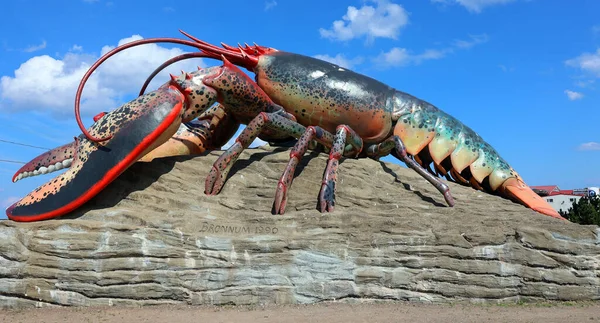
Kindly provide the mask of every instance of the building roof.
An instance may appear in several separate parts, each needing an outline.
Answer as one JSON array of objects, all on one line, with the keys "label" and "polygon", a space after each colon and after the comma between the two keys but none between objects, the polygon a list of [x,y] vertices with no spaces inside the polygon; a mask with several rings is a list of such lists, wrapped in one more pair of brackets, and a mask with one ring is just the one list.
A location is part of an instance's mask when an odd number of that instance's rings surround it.
[{"label": "building roof", "polygon": [[586,195],[582,193],[578,194],[573,194],[574,190],[558,190],[560,191],[556,191],[550,192],[549,196],[562,195],[580,196],[584,196]]},{"label": "building roof", "polygon": [[554,191],[559,191],[559,187],[556,185],[543,185],[541,186],[529,186],[533,189],[542,190],[549,192],[547,193],[550,193]]},{"label": "building roof", "polygon": [[551,193],[559,191],[559,187],[556,185],[542,185],[540,186],[530,186],[533,191],[537,194],[541,196],[546,196],[551,194]]}]

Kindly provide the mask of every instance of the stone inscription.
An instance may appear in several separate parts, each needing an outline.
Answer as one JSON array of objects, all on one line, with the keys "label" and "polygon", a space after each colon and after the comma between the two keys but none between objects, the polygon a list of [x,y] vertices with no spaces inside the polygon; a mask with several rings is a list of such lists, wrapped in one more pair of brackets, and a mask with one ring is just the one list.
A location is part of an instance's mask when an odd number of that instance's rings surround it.
[{"label": "stone inscription", "polygon": [[280,231],[276,226],[258,225],[260,226],[244,225],[237,225],[233,224],[231,225],[213,224],[204,222],[201,227],[199,232],[208,234],[212,233],[217,234],[230,234],[234,235],[255,234],[259,235],[268,234],[276,234]]}]

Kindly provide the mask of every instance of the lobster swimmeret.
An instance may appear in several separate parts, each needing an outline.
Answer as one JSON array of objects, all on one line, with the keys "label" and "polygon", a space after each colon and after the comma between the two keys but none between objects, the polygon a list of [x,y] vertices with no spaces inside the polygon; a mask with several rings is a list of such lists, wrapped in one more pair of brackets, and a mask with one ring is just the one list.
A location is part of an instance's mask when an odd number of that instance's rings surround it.
[{"label": "lobster swimmeret", "polygon": [[[84,151],[110,149],[114,162],[102,166],[88,158],[79,158],[80,164],[91,163],[102,172],[91,181],[106,182],[112,180],[125,169],[173,135],[175,120],[186,122],[207,112],[217,101],[235,125],[240,123],[248,125],[228,150],[216,161],[205,183],[205,194],[219,194],[231,167],[241,153],[256,137],[282,139],[293,137],[298,139],[290,154],[290,160],[278,184],[274,206],[275,213],[284,213],[289,189],[299,160],[307,150],[309,142],[315,140],[331,149],[319,197],[321,212],[332,211],[335,203],[335,189],[339,160],[342,156],[378,158],[391,153],[430,182],[442,193],[450,207],[455,203],[448,188],[439,177],[507,198],[547,215],[563,219],[556,211],[526,185],[520,177],[498,153],[473,130],[431,104],[368,77],[318,59],[260,46],[217,47],[185,34],[194,42],[170,38],[152,38],[125,44],[104,55],[87,73],[79,88],[76,103],[76,115],[83,134],[76,142]],[[156,91],[148,93],[129,103],[141,115],[145,109],[157,112],[162,123],[125,114],[103,120],[120,131],[106,131],[107,125],[101,126],[102,118],[87,131],[79,119],[78,105],[83,84],[99,64],[119,50],[148,43],[167,41],[196,47],[200,52],[181,55],[162,65],[153,75],[172,62],[192,57],[207,57],[222,60],[224,64],[175,77]],[[57,200],[61,187],[36,199],[26,198],[16,203],[6,211],[10,219],[25,221],[60,216],[59,211],[37,207],[46,200]],[[132,118],[136,125],[133,129],[143,129],[131,145],[118,141]],[[235,65],[243,67],[256,74],[255,83]],[[81,182],[76,175],[66,181]],[[209,129],[213,131],[221,125],[217,122]],[[161,155],[186,154],[180,151]],[[35,160],[24,167],[34,168]],[[165,97],[155,102],[154,96]]]}]

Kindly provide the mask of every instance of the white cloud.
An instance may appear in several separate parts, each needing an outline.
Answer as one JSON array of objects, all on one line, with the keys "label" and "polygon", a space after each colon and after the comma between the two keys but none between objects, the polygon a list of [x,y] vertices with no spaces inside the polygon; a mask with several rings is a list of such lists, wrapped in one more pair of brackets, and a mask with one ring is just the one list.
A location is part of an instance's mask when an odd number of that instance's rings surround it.
[{"label": "white cloud", "polygon": [[29,52],[27,53],[34,52],[40,50],[45,49],[47,45],[47,42],[44,40],[41,44],[37,45],[33,45],[28,47],[23,50],[25,52]]},{"label": "white cloud", "polygon": [[346,13],[341,20],[337,20],[333,22],[331,29],[320,28],[320,35],[325,38],[329,38],[334,40],[345,41],[365,36],[368,42],[372,41],[378,37],[384,38],[397,39],[401,28],[408,24],[408,14],[402,6],[385,0],[365,0],[377,3],[376,7],[368,5],[364,5],[359,9],[353,6],[349,6]]},{"label": "white cloud", "polygon": [[565,61],[566,65],[571,67],[578,68],[585,72],[590,73],[600,78],[600,49],[599,47],[595,53],[590,53],[586,52],[575,58]]},{"label": "white cloud", "polygon": [[575,85],[582,88],[586,88],[592,86],[595,82],[595,80],[591,79],[586,79],[578,81],[577,82],[576,80]]},{"label": "white cloud", "polygon": [[577,92],[569,90],[565,90],[564,93],[568,96],[569,100],[573,101],[581,99],[584,97],[583,93],[579,92]]},{"label": "white cloud", "polygon": [[271,9],[275,7],[277,4],[278,3],[274,0],[269,0],[265,2],[265,6],[264,10],[266,11]]},{"label": "white cloud", "polygon": [[474,35],[470,36],[470,40],[455,40],[452,44],[452,46],[440,49],[430,49],[426,50],[421,53],[415,54],[404,48],[395,47],[386,52],[382,53],[375,58],[376,64],[380,66],[396,66],[417,65],[428,60],[434,60],[443,58],[449,54],[453,53],[457,50],[461,50],[468,49],[478,44],[486,42],[488,39],[487,35],[483,34],[484,35]]},{"label": "white cloud", "polygon": [[357,57],[350,59],[351,58],[347,58],[342,54],[337,54],[336,56],[324,55],[314,55],[315,58],[323,60],[340,66],[344,68],[351,69],[355,66],[363,62],[364,59],[361,57]]},{"label": "white cloud", "polygon": [[3,209],[7,208],[14,203],[20,199],[19,197],[10,196],[2,200],[0,204],[1,204],[0,207]]},{"label": "white cloud", "polygon": [[[46,55],[36,56],[26,61],[14,72],[14,76],[1,76],[0,81],[0,111],[16,111],[20,110],[49,112],[55,115],[73,116],[74,99],[79,82],[91,65],[98,57],[87,53],[70,51],[61,58],[56,58]],[[147,44],[123,51],[110,58],[100,66],[87,82],[82,95],[82,113],[95,114],[102,111],[111,111],[123,103],[122,97],[129,95],[137,95],[146,77],[157,67],[168,59],[184,52],[177,47],[169,48],[154,44]],[[147,91],[154,89],[169,80],[168,73],[178,74],[180,70],[193,71],[197,65],[204,65],[200,59],[192,59],[173,64],[155,77]],[[119,40],[118,45],[143,38],[138,35]],[[115,47],[115,46],[104,46],[101,50],[101,56]],[[82,50],[80,46],[74,45],[73,50]]]},{"label": "white cloud", "polygon": [[404,66],[412,64],[417,65],[422,63],[423,61],[430,60],[440,59],[446,56],[451,50],[446,49],[438,50],[433,50],[429,49],[419,54],[414,54],[410,53],[407,49],[403,48],[393,47],[390,51],[380,54],[376,59],[378,65],[389,66]]},{"label": "white cloud", "polygon": [[468,40],[454,40],[453,45],[454,48],[459,49],[468,49],[478,44],[484,43],[488,41],[489,37],[485,34],[480,34],[482,35],[469,35],[470,39]]},{"label": "white cloud", "polygon": [[411,65],[417,65],[422,63],[423,61],[428,60],[439,59],[445,56],[446,52],[438,50],[427,50],[422,53],[418,54],[413,54],[405,48],[394,47],[388,51],[382,53],[375,58],[376,64],[380,66],[390,66],[397,67]]},{"label": "white cloud", "polygon": [[411,54],[409,54],[407,49],[395,47],[390,50],[379,55],[376,59],[377,63],[382,65],[401,66],[408,65],[411,60]]},{"label": "white cloud", "polygon": [[436,3],[441,3],[445,4],[454,3],[461,5],[471,12],[477,13],[481,13],[484,8],[496,5],[507,4],[517,0],[431,0],[431,2]]},{"label": "white cloud", "polygon": [[508,67],[504,65],[500,64],[502,65],[499,65],[499,68],[502,69],[503,72],[512,72],[516,69],[513,67]]},{"label": "white cloud", "polygon": [[595,150],[600,151],[600,143],[596,142],[589,142],[581,144],[579,147],[578,146],[579,150],[585,150],[590,151]]}]

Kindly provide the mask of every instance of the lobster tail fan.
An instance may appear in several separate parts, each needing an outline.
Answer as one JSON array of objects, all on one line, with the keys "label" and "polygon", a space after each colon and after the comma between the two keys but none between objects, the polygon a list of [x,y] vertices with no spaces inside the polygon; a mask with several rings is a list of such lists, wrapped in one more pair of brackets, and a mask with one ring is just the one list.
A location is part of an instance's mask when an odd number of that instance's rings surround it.
[{"label": "lobster tail fan", "polygon": [[501,194],[540,213],[559,219],[566,220],[543,199],[522,181],[516,178],[510,178],[504,182],[499,189]]}]

